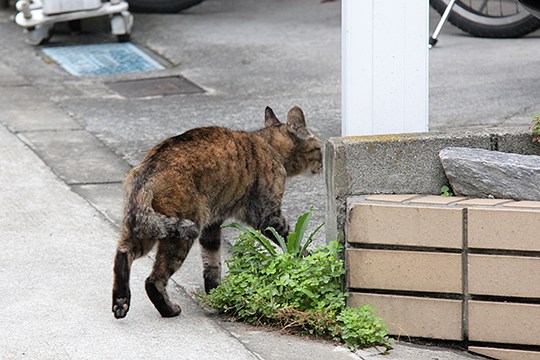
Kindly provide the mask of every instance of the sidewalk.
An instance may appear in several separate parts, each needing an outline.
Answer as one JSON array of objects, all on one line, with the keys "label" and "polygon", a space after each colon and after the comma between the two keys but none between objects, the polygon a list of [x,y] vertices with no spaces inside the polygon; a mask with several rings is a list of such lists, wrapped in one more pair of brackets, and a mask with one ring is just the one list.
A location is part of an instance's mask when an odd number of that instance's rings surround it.
[{"label": "sidewalk", "polygon": [[[3,280],[0,284],[0,317],[3,321],[0,330],[0,359],[163,359],[172,357],[178,359],[355,359],[432,359],[449,360],[474,358],[466,354],[449,350],[400,344],[387,356],[377,356],[374,350],[362,351],[357,355],[330,343],[304,339],[239,324],[226,323],[205,314],[179,284],[173,283],[170,287],[172,296],[181,302],[183,311],[181,317],[170,319],[161,318],[147,299],[143,284],[151,266],[151,259],[147,257],[139,260],[133,265],[132,280],[132,308],[127,318],[119,321],[114,319],[110,310],[110,291],[112,276],[112,263],[118,230],[102,215],[53,174],[49,168],[27,146],[0,124],[0,181],[2,188],[0,195],[0,241],[4,246],[0,256],[0,265]],[[193,279],[200,271],[194,250],[178,278]]]},{"label": "sidewalk", "polygon": [[[240,324],[226,323],[204,313],[188,294],[201,289],[201,266],[197,246],[190,254],[185,264],[170,286],[171,295],[181,303],[183,311],[181,317],[170,319],[161,318],[148,300],[144,291],[144,280],[150,271],[152,261],[148,257],[135,261],[132,274],[132,308],[127,318],[119,321],[114,319],[110,310],[110,296],[112,277],[112,263],[118,231],[111,221],[106,218],[107,210],[100,212],[77,194],[63,181],[36,155],[44,149],[30,149],[21,139],[27,142],[40,131],[23,132],[16,135],[0,124],[0,204],[0,241],[4,246],[0,259],[3,280],[0,284],[0,317],[3,321],[0,330],[0,359],[116,359],[120,358],[141,359],[163,359],[173,357],[177,359],[298,359],[331,360],[350,359],[451,360],[475,358],[465,353],[436,348],[398,343],[389,356],[381,356],[373,349],[360,352],[356,355],[343,348],[330,343],[289,336]],[[14,97],[28,91],[25,86],[14,86],[9,89]],[[114,193],[108,203],[122,204],[121,194]],[[0,99],[0,108],[9,109],[8,104]],[[8,73],[0,71],[0,79],[6,80]],[[54,156],[47,160],[55,163]]]},{"label": "sidewalk", "polygon": [[183,304],[183,316],[173,319],[161,319],[144,293],[143,282],[150,270],[150,258],[140,259],[132,269],[133,301],[131,314],[123,321],[115,321],[110,310],[110,297],[112,274],[112,263],[117,235],[117,230],[84,200],[74,193],[47,168],[38,157],[2,126],[0,126],[0,182],[2,186],[0,197],[0,241],[3,245],[0,260],[2,271],[0,317],[2,321],[0,341],[0,358],[57,359],[116,359],[125,358],[156,359],[173,357],[184,359],[256,359],[257,357],[215,322],[206,316],[181,289],[173,286],[173,296]]}]

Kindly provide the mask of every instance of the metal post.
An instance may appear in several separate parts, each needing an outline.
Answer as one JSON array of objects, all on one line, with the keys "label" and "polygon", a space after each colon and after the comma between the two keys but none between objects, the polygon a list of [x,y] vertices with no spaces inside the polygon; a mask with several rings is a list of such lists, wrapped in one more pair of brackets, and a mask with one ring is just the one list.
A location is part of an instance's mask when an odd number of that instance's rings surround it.
[{"label": "metal post", "polygon": [[428,29],[429,5],[428,0],[343,0],[342,5],[342,136],[415,132],[428,131]]}]

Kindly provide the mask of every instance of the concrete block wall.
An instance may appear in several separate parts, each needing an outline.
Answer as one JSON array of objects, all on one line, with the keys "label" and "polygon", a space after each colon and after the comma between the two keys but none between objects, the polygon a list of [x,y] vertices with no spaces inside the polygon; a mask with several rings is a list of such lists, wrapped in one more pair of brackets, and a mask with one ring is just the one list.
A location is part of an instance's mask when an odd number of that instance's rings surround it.
[{"label": "concrete block wall", "polygon": [[365,304],[372,305],[389,326],[392,335],[456,341],[463,342],[472,351],[498,359],[540,359],[540,237],[537,232],[540,221],[540,202],[524,201],[517,202],[509,199],[475,199],[414,194],[395,195],[368,195],[350,199],[347,213],[346,234],[347,244],[346,259],[348,270],[349,305],[354,306]]},{"label": "concrete block wall", "polygon": [[327,240],[335,240],[342,233],[345,225],[347,204],[351,197],[370,194],[439,194],[440,187],[448,183],[438,156],[439,151],[447,147],[470,147],[522,154],[540,154],[540,145],[531,142],[532,136],[526,127],[512,127],[448,132],[346,137],[330,138],[325,145],[325,172],[327,201],[326,222]]}]

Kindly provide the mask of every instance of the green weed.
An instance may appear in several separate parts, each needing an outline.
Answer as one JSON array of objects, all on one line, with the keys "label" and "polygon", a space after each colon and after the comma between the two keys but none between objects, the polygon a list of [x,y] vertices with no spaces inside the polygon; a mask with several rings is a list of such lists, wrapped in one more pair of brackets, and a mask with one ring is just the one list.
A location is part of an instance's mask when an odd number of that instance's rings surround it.
[{"label": "green weed", "polygon": [[308,253],[307,249],[319,227],[304,240],[311,214],[309,210],[298,219],[295,229],[287,239],[278,239],[281,252],[276,251],[271,242],[258,231],[235,224],[231,226],[242,231],[231,248],[231,257],[226,261],[229,268],[228,274],[224,277],[221,285],[214,289],[204,298],[205,302],[220,313],[251,324],[260,325],[273,325],[296,333],[305,334],[334,339],[343,343],[352,350],[372,346],[384,346],[389,349],[392,344],[386,333],[386,327],[379,318],[372,315],[372,309],[368,307],[352,308],[345,307],[347,294],[342,291],[341,286],[345,272],[340,255],[344,247],[336,241],[324,246],[317,247]]},{"label": "green weed", "polygon": [[453,196],[453,194],[449,186],[445,185],[443,186],[442,186],[440,191],[440,195],[444,197],[449,197]]}]

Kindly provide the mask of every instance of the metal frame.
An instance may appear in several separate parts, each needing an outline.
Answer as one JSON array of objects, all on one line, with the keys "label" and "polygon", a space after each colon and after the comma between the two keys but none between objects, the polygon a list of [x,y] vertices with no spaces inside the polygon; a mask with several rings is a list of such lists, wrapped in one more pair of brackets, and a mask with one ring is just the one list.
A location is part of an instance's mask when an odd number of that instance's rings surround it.
[{"label": "metal frame", "polygon": [[102,3],[100,7],[96,9],[67,12],[53,15],[48,15],[43,12],[42,5],[42,1],[23,0],[19,0],[16,4],[18,12],[15,18],[15,22],[24,28],[28,35],[27,41],[32,44],[37,45],[42,43],[49,39],[50,35],[50,30],[55,23],[94,17],[111,15],[111,23],[112,33],[122,39],[130,35],[133,22],[133,17],[128,10],[128,4],[126,1],[114,0]]}]

